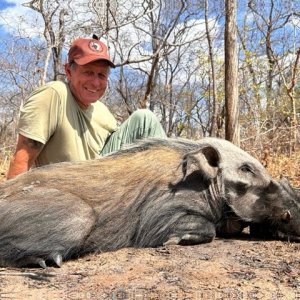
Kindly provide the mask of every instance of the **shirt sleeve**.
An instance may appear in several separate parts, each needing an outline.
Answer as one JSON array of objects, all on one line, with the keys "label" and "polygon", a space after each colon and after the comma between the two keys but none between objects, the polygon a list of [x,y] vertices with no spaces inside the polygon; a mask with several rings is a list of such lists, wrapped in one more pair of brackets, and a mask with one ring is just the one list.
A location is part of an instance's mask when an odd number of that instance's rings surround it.
[{"label": "shirt sleeve", "polygon": [[57,127],[59,120],[59,115],[61,103],[59,96],[56,90],[48,86],[44,86],[33,93],[24,105],[21,110],[18,129],[20,134],[31,139],[35,140],[44,144],[48,141],[54,132]]}]

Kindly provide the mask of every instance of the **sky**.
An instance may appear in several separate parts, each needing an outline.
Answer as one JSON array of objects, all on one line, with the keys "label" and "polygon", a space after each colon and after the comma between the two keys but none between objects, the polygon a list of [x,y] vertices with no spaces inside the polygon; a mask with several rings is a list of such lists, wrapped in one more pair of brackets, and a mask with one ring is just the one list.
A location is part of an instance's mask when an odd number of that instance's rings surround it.
[{"label": "sky", "polygon": [[[42,26],[37,26],[40,16],[38,13],[29,8],[23,6],[22,4],[29,2],[31,0],[0,0],[0,37],[5,31],[13,34],[14,29],[20,32],[20,29],[25,36],[30,37],[35,37],[39,36],[43,29]],[[87,3],[89,0],[72,0],[72,5],[78,1],[81,3]],[[137,0],[134,2],[138,2],[142,0]],[[72,17],[78,18],[77,15]],[[125,4],[127,0],[123,0]],[[27,22],[27,26],[25,25]],[[22,20],[22,22],[19,21]],[[43,22],[40,23],[43,24]]]},{"label": "sky", "polygon": [[[37,35],[37,32],[42,30],[42,28],[38,26],[36,21],[39,15],[31,9],[24,7],[21,3],[26,3],[30,0],[0,0],[0,38],[8,34],[13,34],[14,31],[17,30],[25,36],[33,36]],[[20,20],[27,20],[24,22],[20,22]],[[22,28],[20,28],[20,23],[22,23]]]},{"label": "sky", "polygon": [[[27,3],[31,0],[0,0],[0,39],[2,36],[2,39],[8,37],[8,33],[9,34],[14,37],[14,32],[17,33],[16,36],[28,37],[29,39],[36,38],[43,36],[43,26],[37,26],[38,23],[43,24],[42,20],[40,15],[33,10],[29,8],[23,6],[22,4]],[[147,44],[147,40],[150,37],[146,35],[144,36],[146,37],[136,36],[133,29],[124,26],[125,34],[130,41],[130,45],[135,44],[139,44],[141,37]],[[198,23],[200,24],[196,27],[192,27],[197,31],[190,32],[186,35],[185,40],[193,40],[195,36],[200,36],[204,30],[204,26],[203,22],[199,20]],[[147,54],[146,48],[143,49],[136,49],[137,53],[131,51],[132,56],[137,55],[142,51],[146,56]],[[88,0],[78,0],[82,3],[86,3]],[[178,30],[180,30],[181,24],[178,25]],[[127,33],[132,30],[132,35]],[[71,2],[74,4],[76,0]],[[124,4],[127,1],[123,0]],[[136,0],[137,2],[142,0]],[[120,35],[122,32],[120,29]]]},{"label": "sky", "polygon": [[[31,0],[0,0],[0,39],[5,40],[10,36],[15,36],[27,38],[40,38],[42,35],[44,27],[37,24],[43,24],[41,17],[38,13],[33,10],[22,5],[29,2]],[[144,41],[144,45],[152,41],[147,40],[147,36],[143,37],[134,33],[134,31],[127,26],[120,30],[118,34],[123,34],[127,37],[129,45],[138,44],[141,39]],[[198,26],[193,28],[185,37],[185,41],[193,39],[196,36],[201,36],[204,31],[203,21],[199,20]],[[238,0],[239,8],[239,12],[238,19],[241,18],[248,4],[243,0]],[[147,49],[145,45],[144,48],[139,48],[135,49],[138,53],[135,55],[140,55],[141,52],[147,55]],[[78,1],[85,4],[89,1],[87,0],[72,0],[72,6]],[[198,46],[202,47],[203,52],[207,44],[201,42]],[[222,21],[218,20],[219,24],[219,28],[222,27]],[[283,4],[278,0],[274,1],[279,5]],[[180,30],[181,24],[178,23],[177,30]],[[131,53],[134,57],[135,52],[131,50]],[[117,0],[120,1],[126,3],[126,0]],[[140,0],[136,0],[135,2],[142,1]],[[78,14],[74,17],[78,18]],[[0,52],[1,50],[1,42],[0,44]],[[219,45],[219,49],[223,46]],[[96,0],[100,3],[101,0]],[[127,47],[129,52],[130,47]],[[127,34],[129,30],[131,33]],[[144,46],[140,43],[141,47]],[[62,0],[60,3],[64,3]],[[298,22],[300,22],[298,17]],[[214,46],[218,47],[218,45]],[[298,28],[299,30],[299,23]]]},{"label": "sky", "polygon": [[6,9],[6,8],[10,7],[14,7],[15,5],[15,3],[8,1],[4,0],[0,0],[0,10]]}]

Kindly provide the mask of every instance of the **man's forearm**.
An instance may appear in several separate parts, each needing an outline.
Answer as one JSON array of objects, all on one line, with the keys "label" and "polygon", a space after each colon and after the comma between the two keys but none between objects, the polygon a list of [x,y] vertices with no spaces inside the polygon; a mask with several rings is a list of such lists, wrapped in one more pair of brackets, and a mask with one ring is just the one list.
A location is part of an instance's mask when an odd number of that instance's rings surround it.
[{"label": "man's forearm", "polygon": [[11,179],[20,174],[28,171],[35,161],[41,150],[43,146],[43,144],[34,140],[25,137],[21,135],[19,135],[15,153],[12,158],[10,164],[9,169],[7,173],[7,179]]},{"label": "man's forearm", "polygon": [[7,179],[11,179],[20,174],[25,172],[29,170],[30,166],[27,159],[26,158],[27,155],[21,154],[23,153],[17,152],[12,158],[10,164],[9,169],[7,173]]}]

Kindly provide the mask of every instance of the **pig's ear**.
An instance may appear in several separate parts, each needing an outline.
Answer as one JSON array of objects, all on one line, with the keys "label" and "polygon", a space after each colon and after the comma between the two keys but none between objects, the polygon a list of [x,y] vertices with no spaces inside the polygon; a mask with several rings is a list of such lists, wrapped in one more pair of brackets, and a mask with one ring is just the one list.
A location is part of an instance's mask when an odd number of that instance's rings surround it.
[{"label": "pig's ear", "polygon": [[205,177],[203,178],[211,179],[216,177],[218,173],[220,160],[220,155],[217,149],[211,146],[205,146],[199,150],[187,153],[183,158],[182,165],[183,181],[188,176],[195,172],[200,173]]}]

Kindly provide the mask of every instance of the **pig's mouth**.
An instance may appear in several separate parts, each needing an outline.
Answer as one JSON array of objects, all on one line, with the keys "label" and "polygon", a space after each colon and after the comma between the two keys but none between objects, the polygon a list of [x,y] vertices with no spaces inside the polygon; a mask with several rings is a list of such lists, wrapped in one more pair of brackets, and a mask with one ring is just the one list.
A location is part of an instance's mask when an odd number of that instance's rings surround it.
[{"label": "pig's mouth", "polygon": [[284,233],[278,230],[274,234],[274,238],[275,238],[286,241],[293,242],[300,242],[300,236],[293,235]]},{"label": "pig's mouth", "polygon": [[296,233],[286,233],[276,226],[273,226],[269,224],[264,223],[256,224],[252,223],[251,225],[250,223],[250,233],[251,237],[262,239],[271,239],[287,241],[292,242],[300,242],[300,236]]}]

